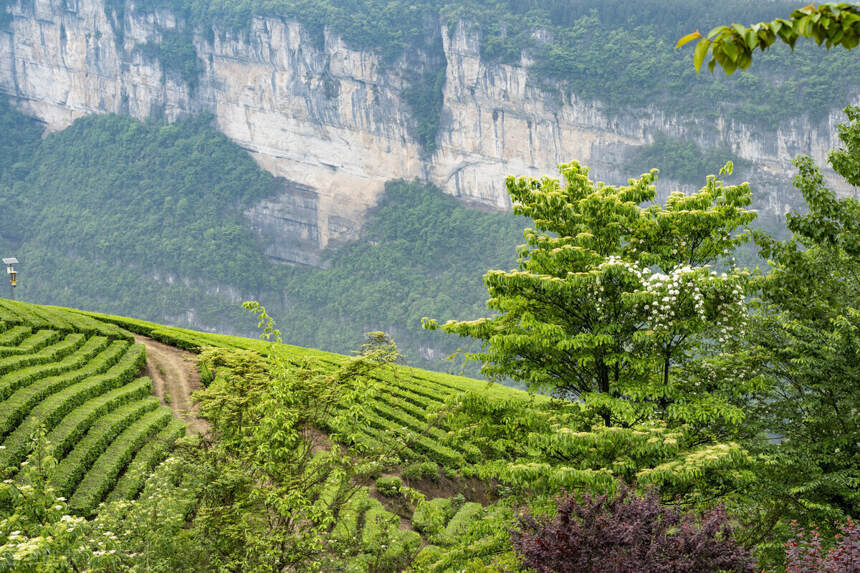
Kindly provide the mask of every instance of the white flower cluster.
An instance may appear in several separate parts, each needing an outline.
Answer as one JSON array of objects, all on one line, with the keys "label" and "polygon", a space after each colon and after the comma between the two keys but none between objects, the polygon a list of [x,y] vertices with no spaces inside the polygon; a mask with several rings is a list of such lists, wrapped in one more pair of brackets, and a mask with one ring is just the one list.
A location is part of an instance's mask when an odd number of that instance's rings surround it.
[{"label": "white flower cluster", "polygon": [[695,311],[702,322],[706,319],[704,299],[697,280],[695,269],[686,265],[673,269],[668,275],[661,273],[655,273],[650,276],[643,286],[644,290],[650,295],[651,302],[646,304],[650,326],[654,331],[669,330],[681,317],[681,305],[686,301],[692,302]]},{"label": "white flower cluster", "polygon": [[[744,336],[747,316],[746,302],[741,284],[735,280],[723,300],[715,320],[715,324],[719,329],[717,339],[722,345],[734,336]],[[730,281],[735,278],[722,273],[719,277],[725,281]],[[716,278],[718,273],[711,271],[711,278]],[[738,327],[736,332],[734,324]]]},{"label": "white flower cluster", "polygon": [[[651,271],[649,269],[641,267],[637,262],[632,263],[614,255],[610,255],[605,261],[597,267],[602,270],[611,267],[615,267],[624,271],[632,277],[636,277],[638,285],[641,285]],[[601,312],[604,303],[605,291],[604,285],[602,283],[599,274],[595,280],[594,289],[596,309]]]},{"label": "white flower cluster", "polygon": [[[613,268],[623,271],[631,282],[625,285],[624,290],[647,295],[645,309],[649,328],[657,332],[669,332],[681,320],[689,320],[695,317],[704,325],[708,321],[705,293],[720,293],[711,298],[716,311],[715,324],[719,330],[717,338],[723,344],[733,336],[744,334],[743,326],[747,313],[742,285],[738,275],[719,274],[707,267],[693,267],[685,265],[672,269],[668,274],[654,272],[636,262],[630,262],[616,256],[609,256],[598,268],[602,270]],[[606,287],[598,274],[592,286],[597,311],[601,311],[606,301]]]},{"label": "white flower cluster", "polygon": [[745,380],[747,374],[744,369],[739,368],[735,365],[716,363],[716,364],[709,360],[704,360],[696,363],[699,368],[695,371],[693,386],[699,387],[703,381],[710,386],[716,385],[723,381],[729,380],[741,382]]}]

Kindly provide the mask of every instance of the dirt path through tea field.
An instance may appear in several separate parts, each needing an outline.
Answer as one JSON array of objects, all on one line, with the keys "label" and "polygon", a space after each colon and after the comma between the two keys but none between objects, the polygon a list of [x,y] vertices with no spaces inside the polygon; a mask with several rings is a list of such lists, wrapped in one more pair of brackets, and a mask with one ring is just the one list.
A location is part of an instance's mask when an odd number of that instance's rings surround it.
[{"label": "dirt path through tea field", "polygon": [[162,403],[170,407],[176,416],[186,421],[191,432],[204,433],[208,428],[208,423],[196,416],[196,408],[191,399],[191,393],[201,388],[200,376],[196,366],[196,357],[192,353],[169,346],[144,336],[134,335],[135,341],[146,346],[146,365],[144,374],[152,379],[154,394],[161,399]]}]

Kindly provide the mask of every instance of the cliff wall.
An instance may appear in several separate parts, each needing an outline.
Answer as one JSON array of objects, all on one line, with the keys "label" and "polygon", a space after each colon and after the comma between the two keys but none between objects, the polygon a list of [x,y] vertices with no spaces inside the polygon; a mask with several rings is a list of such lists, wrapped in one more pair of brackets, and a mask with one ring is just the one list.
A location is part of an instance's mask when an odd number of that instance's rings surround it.
[{"label": "cliff wall", "polygon": [[[221,131],[252,153],[261,166],[285,180],[281,195],[250,207],[244,214],[268,255],[280,261],[317,264],[322,249],[356,237],[367,209],[373,206],[387,179],[424,179],[465,200],[497,208],[510,206],[503,182],[507,175],[554,175],[557,163],[575,159],[593,167],[593,175],[612,182],[624,179],[620,167],[630,151],[651,141],[658,131],[711,146],[717,141],[729,142],[735,154],[754,162],[761,206],[782,215],[790,205],[791,158],[807,152],[821,162],[836,141],[837,112],[816,126],[801,118],[766,133],[725,121],[710,123],[649,108],[622,115],[606,113],[600,104],[539,89],[529,80],[526,60],[517,66],[485,63],[480,56],[479,39],[466,23],[441,30],[446,70],[442,115],[435,152],[426,155],[413,135],[416,121],[403,96],[411,61],[384,66],[376,54],[352,49],[330,32],[317,42],[299,23],[277,18],[256,18],[247,32],[196,29],[168,10],[142,11],[129,2],[119,16],[101,0],[17,0],[8,4],[10,19],[0,34],[0,91],[13,96],[24,111],[43,119],[51,130],[60,130],[82,115],[94,113],[126,113],[138,118],[161,117],[172,120],[184,115],[210,112]],[[198,73],[193,80],[165,67],[147,46],[157,45],[167,33],[188,33],[197,55]]]}]

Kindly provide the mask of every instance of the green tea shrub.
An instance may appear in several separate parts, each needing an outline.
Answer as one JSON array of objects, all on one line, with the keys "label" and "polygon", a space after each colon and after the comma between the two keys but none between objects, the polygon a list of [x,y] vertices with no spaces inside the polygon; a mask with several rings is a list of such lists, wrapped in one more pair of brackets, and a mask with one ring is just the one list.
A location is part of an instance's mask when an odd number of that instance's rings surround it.
[{"label": "green tea shrub", "polygon": [[402,473],[402,477],[407,481],[412,481],[424,479],[430,479],[435,481],[439,479],[439,475],[438,466],[432,462],[418,462],[410,465],[405,468]]},{"label": "green tea shrub", "polygon": [[378,492],[385,497],[395,497],[400,493],[400,489],[402,485],[401,479],[395,476],[391,477],[382,477],[376,480],[376,487]]}]

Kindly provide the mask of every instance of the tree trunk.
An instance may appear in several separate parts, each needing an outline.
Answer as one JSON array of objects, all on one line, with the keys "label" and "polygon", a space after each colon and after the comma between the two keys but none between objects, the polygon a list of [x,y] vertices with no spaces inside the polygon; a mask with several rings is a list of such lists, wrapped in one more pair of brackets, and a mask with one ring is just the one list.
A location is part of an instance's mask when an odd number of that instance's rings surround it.
[{"label": "tree trunk", "polygon": [[[596,359],[598,392],[608,394],[610,391],[610,372],[608,367],[603,360],[602,355]],[[611,413],[609,409],[604,407],[605,408],[601,408],[600,414],[603,419],[606,426],[611,426]]]}]

